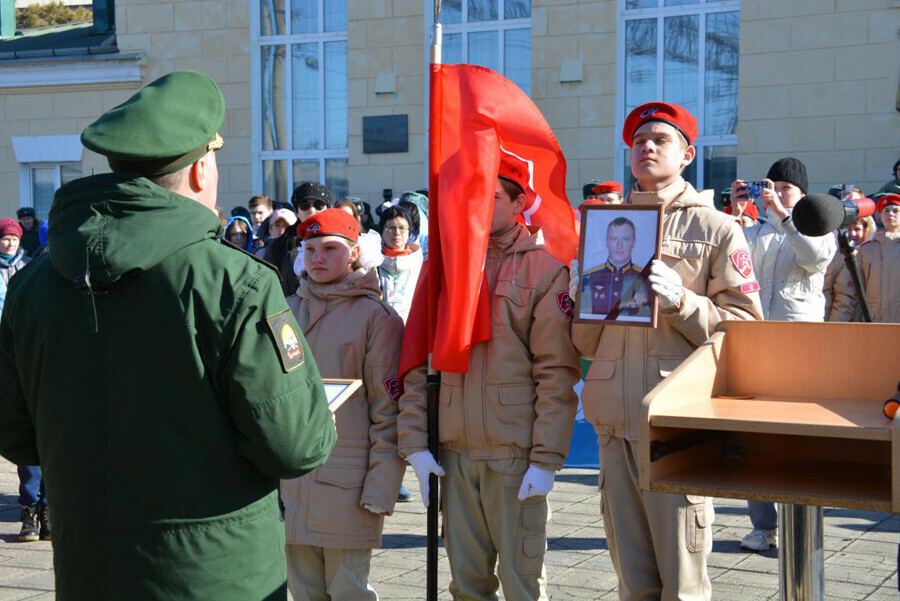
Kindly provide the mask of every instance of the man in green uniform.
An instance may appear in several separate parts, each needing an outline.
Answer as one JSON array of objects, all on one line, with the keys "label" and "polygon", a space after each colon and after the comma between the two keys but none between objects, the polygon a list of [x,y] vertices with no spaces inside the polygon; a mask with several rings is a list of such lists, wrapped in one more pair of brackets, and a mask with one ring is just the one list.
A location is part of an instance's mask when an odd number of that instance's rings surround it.
[{"label": "man in green uniform", "polygon": [[583,275],[582,286],[582,313],[589,303],[591,313],[595,315],[635,316],[650,317],[650,287],[646,276],[638,266],[633,263],[632,254],[636,241],[636,229],[633,222],[624,217],[617,217],[611,221],[607,228],[606,243],[609,255],[606,262]]},{"label": "man in green uniform", "polygon": [[36,260],[11,283],[0,327],[0,454],[16,464],[41,464],[52,503],[56,599],[285,600],[284,530],[278,510],[277,479],[300,476],[325,462],[336,438],[318,370],[282,294],[275,271],[248,255],[219,242],[223,230],[214,212],[218,177],[215,151],[223,145],[218,132],[224,117],[224,98],[210,77],[196,72],[174,72],[155,81],[88,127],[81,136],[86,147],[107,157],[113,172],[77,180],[59,189],[50,213],[50,253]]}]

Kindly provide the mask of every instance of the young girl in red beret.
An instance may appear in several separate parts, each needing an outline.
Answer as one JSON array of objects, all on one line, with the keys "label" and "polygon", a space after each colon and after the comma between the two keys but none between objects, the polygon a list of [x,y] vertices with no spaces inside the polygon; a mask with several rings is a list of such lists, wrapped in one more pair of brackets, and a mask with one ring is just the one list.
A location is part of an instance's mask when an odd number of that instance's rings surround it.
[{"label": "young girl in red beret", "polygon": [[335,412],[338,441],[327,463],[307,475],[282,482],[281,490],[285,511],[288,586],[295,601],[328,598],[377,600],[377,594],[368,584],[372,548],[380,547],[384,516],[392,513],[405,469],[397,450],[397,371],[404,324],[396,312],[380,299],[379,280],[369,245],[360,246],[358,220],[342,209],[327,209],[303,221],[297,229],[302,243],[295,269],[299,277],[299,288],[288,302],[304,334],[323,378],[361,379],[364,385]]}]

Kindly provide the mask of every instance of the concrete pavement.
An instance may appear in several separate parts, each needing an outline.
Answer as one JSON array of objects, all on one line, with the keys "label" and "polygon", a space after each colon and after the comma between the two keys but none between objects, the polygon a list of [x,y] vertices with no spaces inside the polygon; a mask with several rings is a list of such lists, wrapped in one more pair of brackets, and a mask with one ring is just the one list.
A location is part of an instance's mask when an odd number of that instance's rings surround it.
[{"label": "concrete pavement", "polygon": [[[549,549],[547,555],[549,598],[555,600],[617,600],[615,575],[609,556],[599,508],[596,471],[567,469],[559,474],[551,497],[552,517],[548,528]],[[825,593],[828,600],[897,600],[897,547],[900,540],[900,519],[893,514],[835,509],[825,510]],[[709,560],[714,600],[755,601],[779,598],[776,552],[752,553],[740,549],[739,541],[750,529],[745,502],[717,499],[713,552]],[[17,477],[14,466],[0,459],[0,601],[47,601],[53,599],[52,545],[48,542],[18,543]],[[370,580],[383,601],[424,599],[425,579],[425,511],[418,499],[408,504],[398,504],[395,515],[386,521],[384,549],[375,551]],[[441,549],[440,577],[441,599],[449,599],[449,567]],[[408,470],[405,484],[410,491],[418,491],[412,472]]]}]

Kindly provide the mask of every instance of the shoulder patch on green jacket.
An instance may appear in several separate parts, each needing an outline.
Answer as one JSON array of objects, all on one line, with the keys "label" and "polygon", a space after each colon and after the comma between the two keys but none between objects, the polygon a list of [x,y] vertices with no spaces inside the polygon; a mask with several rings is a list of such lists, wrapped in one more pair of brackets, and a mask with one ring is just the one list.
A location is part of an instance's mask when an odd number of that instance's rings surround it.
[{"label": "shoulder patch on green jacket", "polygon": [[276,346],[283,368],[286,373],[303,365],[304,361],[303,349],[297,331],[293,317],[289,309],[266,318],[267,323],[273,335]]}]

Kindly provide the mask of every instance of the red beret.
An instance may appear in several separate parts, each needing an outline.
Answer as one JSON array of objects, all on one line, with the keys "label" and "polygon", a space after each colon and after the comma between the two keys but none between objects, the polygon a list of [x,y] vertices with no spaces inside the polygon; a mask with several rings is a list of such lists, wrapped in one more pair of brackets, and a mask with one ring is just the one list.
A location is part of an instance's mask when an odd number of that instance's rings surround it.
[{"label": "red beret", "polygon": [[517,184],[523,191],[527,191],[529,187],[529,172],[527,164],[522,160],[505,152],[501,152],[501,156],[498,177]]},{"label": "red beret", "polygon": [[664,122],[674,127],[683,134],[690,146],[696,139],[698,128],[696,118],[685,109],[677,104],[661,102],[650,102],[637,107],[629,114],[624,123],[623,130],[623,138],[628,147],[632,147],[633,140],[635,133],[639,127],[646,123],[656,121]]},{"label": "red beret", "polygon": [[301,240],[326,236],[338,236],[343,237],[355,243],[359,236],[359,223],[355,217],[342,209],[330,208],[313,215],[301,223],[298,227],[297,232]]},{"label": "red beret", "polygon": [[888,204],[895,204],[900,205],[900,195],[896,194],[885,194],[880,197],[876,206],[876,210],[879,214]]},{"label": "red beret", "polygon": [[605,181],[595,185],[592,189],[592,192],[597,195],[607,193],[615,193],[622,194],[623,190],[623,186],[619,183],[615,181]]},{"label": "red beret", "polygon": [[0,237],[4,237],[9,235],[13,235],[21,239],[23,235],[23,231],[19,223],[15,219],[7,218],[2,218],[0,221]]},{"label": "red beret", "polygon": [[[754,220],[758,220],[759,214],[758,207],[752,202],[747,202],[749,203],[745,206],[743,214],[748,216]],[[727,214],[732,215],[733,213],[731,203],[725,206],[723,211]]]}]

